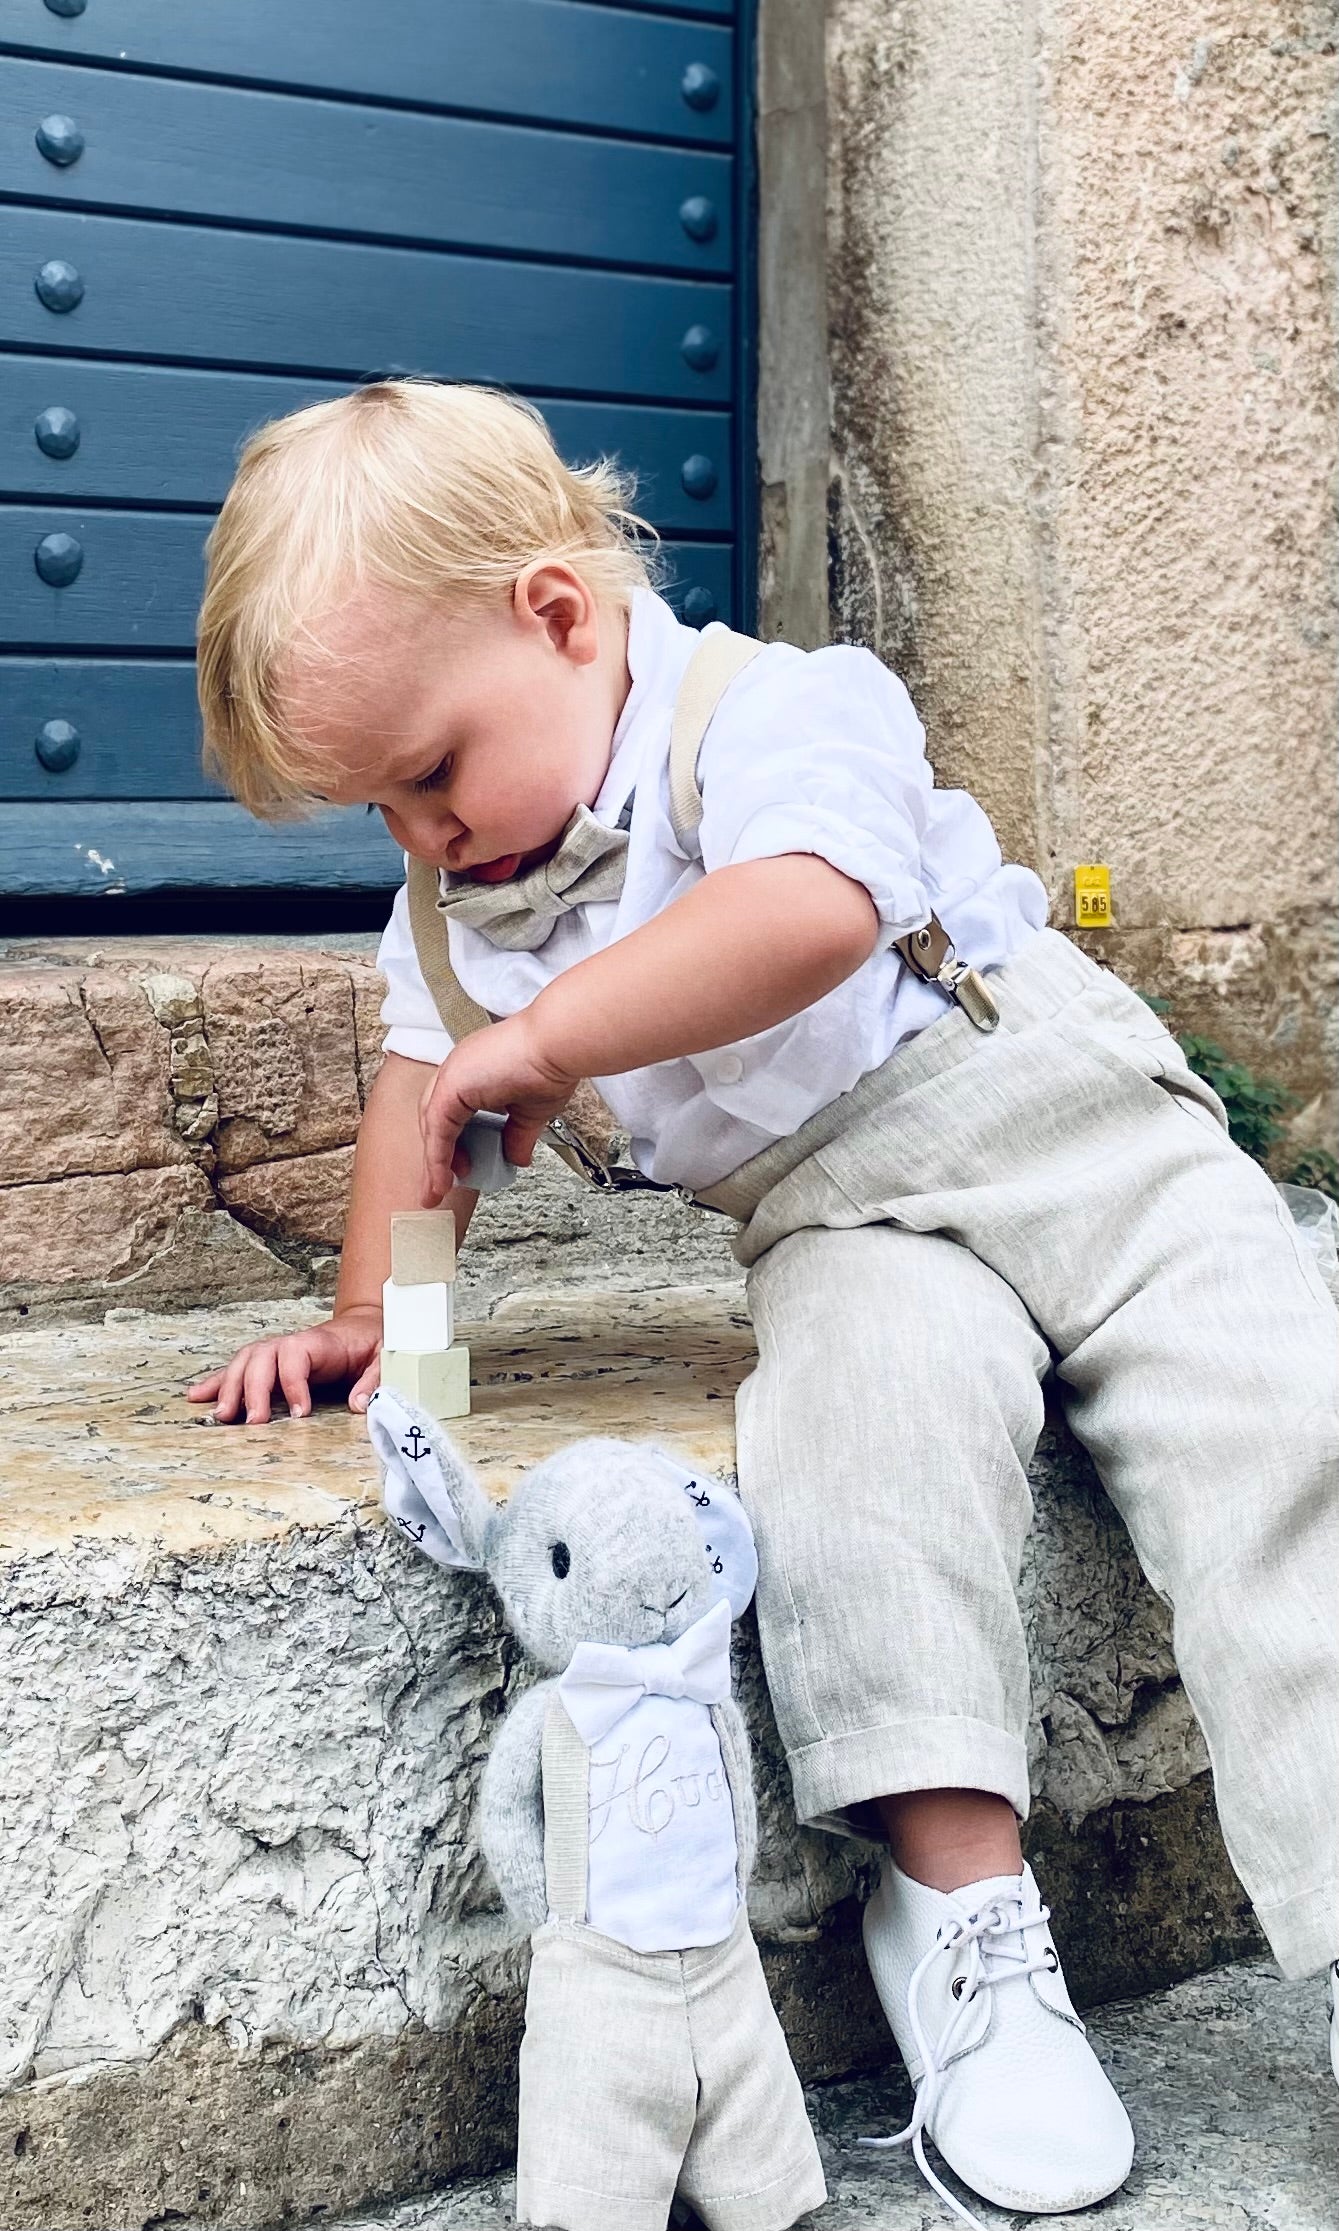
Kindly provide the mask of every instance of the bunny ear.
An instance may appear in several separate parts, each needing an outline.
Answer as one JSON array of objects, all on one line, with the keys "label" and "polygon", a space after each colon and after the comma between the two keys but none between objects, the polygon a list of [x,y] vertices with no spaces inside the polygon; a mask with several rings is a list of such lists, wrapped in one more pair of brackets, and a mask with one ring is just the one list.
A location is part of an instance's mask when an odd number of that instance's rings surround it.
[{"label": "bunny ear", "polygon": [[433,1560],[450,1568],[483,1570],[486,1531],[494,1511],[477,1480],[438,1422],[399,1394],[383,1387],[372,1396],[366,1415],[369,1437],[382,1466],[384,1504],[391,1521]]},{"label": "bunny ear", "polygon": [[729,1602],[732,1620],[740,1617],[755,1593],[758,1574],[758,1561],[751,1524],[737,1494],[710,1473],[694,1471],[668,1452],[656,1448],[650,1452],[667,1475],[687,1495],[719,1593]]}]

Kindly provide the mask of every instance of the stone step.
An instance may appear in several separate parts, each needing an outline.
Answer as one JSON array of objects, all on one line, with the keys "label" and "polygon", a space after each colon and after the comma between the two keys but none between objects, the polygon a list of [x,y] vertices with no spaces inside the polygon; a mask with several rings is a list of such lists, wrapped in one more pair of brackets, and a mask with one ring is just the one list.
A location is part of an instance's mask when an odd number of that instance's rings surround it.
[{"label": "stone step", "polygon": [[[1339,2096],[1326,2065],[1320,1984],[1286,1983],[1269,1962],[1234,1965],[1160,1993],[1105,2008],[1088,2023],[1092,2041],[1131,2111],[1137,2138],[1136,2164],[1126,2187],[1097,2211],[1042,2217],[1003,2213],[954,2186],[987,2226],[1100,2227],[1100,2231],[1333,2231],[1339,2154]],[[953,2220],[924,2185],[907,2154],[877,2155],[859,2146],[859,2138],[904,2127],[911,2093],[900,2070],[876,2078],[809,2088],[808,2099],[829,2186],[829,2204],[810,2220],[814,2231],[952,2231]],[[461,2181],[443,2192],[332,2224],[328,2231],[514,2231],[514,2179],[506,2175]]]},{"label": "stone step", "polygon": [[[357,1127],[381,1057],[380,980],[373,936],[265,938],[118,938],[0,942],[0,1322],[102,1316],[110,1301],[162,1308],[328,1294],[333,1288]],[[466,1286],[482,1304],[528,1280],[602,1279],[610,1262],[687,1280],[731,1273],[725,1220],[649,1195],[609,1203],[577,1183],[555,1158],[544,1154],[526,1183],[484,1202],[473,1221]]]},{"label": "stone step", "polygon": [[[0,1407],[6,1459],[0,1495],[0,1704],[8,1737],[0,1770],[0,2158],[13,2163],[6,2231],[192,2223],[250,2226],[354,2208],[504,2163],[510,2150],[524,1955],[507,1930],[472,1835],[479,1769],[518,1670],[483,1580],[443,1575],[383,1526],[363,1426],[336,1403],[265,1429],[205,1428],[180,1398],[187,1379],[249,1337],[306,1321],[310,1305],[295,1301],[157,1316],[119,1308],[100,1323],[28,1326],[0,1335]],[[1023,1584],[1035,1683],[1033,1858],[1053,1908],[1071,1985],[1084,2004],[1152,1987],[1259,1947],[1218,1838],[1199,1740],[1174,1674],[1165,1608],[1141,1582],[1124,1534],[1071,1443],[1049,1430],[1033,1473],[1038,1513]],[[652,1437],[725,1474],[733,1467],[733,1393],[753,1353],[737,1282],[637,1291],[517,1292],[461,1331],[473,1350],[477,1403],[458,1436],[495,1494],[554,1445],[592,1431]],[[870,1851],[796,1828],[750,1621],[744,1623],[738,1676],[756,1748],[762,1835],[751,1909],[776,2000],[804,2075],[817,2080],[879,2066],[890,2046],[858,1954],[858,1899],[869,1881]]]}]

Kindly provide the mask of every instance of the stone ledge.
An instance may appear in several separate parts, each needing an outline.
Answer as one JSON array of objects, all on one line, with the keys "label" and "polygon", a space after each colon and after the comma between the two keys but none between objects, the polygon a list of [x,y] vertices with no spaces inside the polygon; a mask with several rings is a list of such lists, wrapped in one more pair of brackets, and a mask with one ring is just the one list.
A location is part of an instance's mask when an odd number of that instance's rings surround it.
[{"label": "stone ledge", "polygon": [[[8,1738],[0,1773],[0,1859],[8,1911],[0,1984],[0,2153],[15,2164],[0,2227],[262,2224],[399,2194],[506,2158],[523,1969],[471,1838],[478,1773],[518,1670],[484,1582],[443,1577],[382,1525],[361,1424],[336,1405],[268,1429],[205,1429],[179,1399],[188,1376],[258,1327],[253,1309],[12,1332],[0,1342],[7,1465],[0,1514],[5,1650],[0,1692]],[[1165,1609],[1140,1581],[1122,1530],[1073,1450],[1049,1432],[1033,1476],[1039,1514],[1023,1585],[1035,1680],[1033,1845],[1080,1999],[1146,1988],[1254,1946],[1251,1922],[1218,1843],[1202,1762],[1170,1661]],[[587,1430],[653,1435],[722,1470],[733,1464],[732,1394],[752,1351],[736,1285],[630,1294],[517,1294],[471,1329],[478,1407],[459,1435],[496,1494],[545,1448]],[[796,1828],[751,1626],[745,1623],[738,1672],[756,1747],[762,1838],[751,1907],[777,2001],[806,2075],[876,2066],[889,2050],[858,1954],[858,1905],[870,1852]],[[291,1303],[264,1313],[274,1330],[307,1314]]]}]

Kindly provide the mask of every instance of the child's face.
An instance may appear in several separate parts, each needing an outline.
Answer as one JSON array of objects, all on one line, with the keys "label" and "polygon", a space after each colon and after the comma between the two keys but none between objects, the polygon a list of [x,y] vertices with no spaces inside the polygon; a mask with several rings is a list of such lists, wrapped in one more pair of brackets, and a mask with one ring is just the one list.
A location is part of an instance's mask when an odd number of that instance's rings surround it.
[{"label": "child's face", "polygon": [[600,606],[572,568],[561,565],[530,568],[507,601],[459,615],[392,589],[361,589],[321,627],[322,652],[293,659],[285,684],[287,715],[311,753],[314,788],[331,804],[375,803],[398,845],[434,866],[500,881],[551,852],[578,803],[593,804],[609,766],[613,733],[629,687],[624,613]]}]

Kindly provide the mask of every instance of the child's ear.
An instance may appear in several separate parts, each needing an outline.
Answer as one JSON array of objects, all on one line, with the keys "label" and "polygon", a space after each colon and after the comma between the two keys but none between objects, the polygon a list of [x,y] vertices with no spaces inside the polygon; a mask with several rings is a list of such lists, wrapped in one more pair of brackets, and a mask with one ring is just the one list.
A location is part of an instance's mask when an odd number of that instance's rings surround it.
[{"label": "child's ear", "polygon": [[380,1387],[370,1400],[366,1415],[369,1437],[382,1466],[385,1507],[393,1522],[434,1560],[449,1567],[481,1570],[485,1568],[488,1530],[495,1513],[478,1480],[439,1423],[395,1391]]},{"label": "child's ear", "polygon": [[599,609],[596,599],[579,573],[568,562],[538,560],[522,570],[513,588],[513,608],[524,626],[543,628],[553,648],[574,664],[582,667],[593,663],[599,654]]}]

